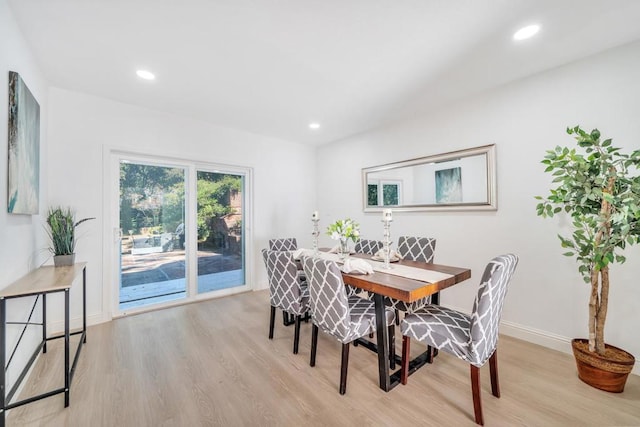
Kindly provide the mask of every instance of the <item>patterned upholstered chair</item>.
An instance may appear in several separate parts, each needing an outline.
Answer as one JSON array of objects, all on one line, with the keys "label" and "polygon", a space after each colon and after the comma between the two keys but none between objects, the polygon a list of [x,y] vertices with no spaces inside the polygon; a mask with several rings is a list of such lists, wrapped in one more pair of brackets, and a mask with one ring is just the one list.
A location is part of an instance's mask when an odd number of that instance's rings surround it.
[{"label": "patterned upholstered chair", "polygon": [[[356,296],[347,296],[341,272],[335,263],[317,258],[303,257],[303,267],[309,282],[310,308],[313,323],[311,349],[310,365],[315,367],[318,335],[318,330],[321,329],[342,343],[342,356],[339,392],[345,395],[350,343],[359,338],[376,331],[376,323],[374,301]],[[395,360],[394,323],[394,313],[392,309],[385,309],[386,323],[389,329],[390,362]]]},{"label": "patterned upholstered chair", "polygon": [[401,380],[404,385],[407,381],[410,344],[410,338],[450,353],[470,363],[471,378],[475,418],[476,423],[482,425],[483,419],[480,394],[479,369],[489,360],[491,377],[492,395],[500,397],[497,366],[497,346],[499,326],[505,295],[518,261],[518,257],[512,254],[497,257],[490,261],[485,270],[474,303],[471,315],[466,314],[437,305],[429,305],[405,317],[401,326],[403,337]]},{"label": "patterned upholstered chair", "polygon": [[[274,239],[269,239],[269,250],[276,251],[294,251],[298,249],[297,241],[296,238],[278,238]],[[294,323],[294,319],[290,319],[289,314],[285,311],[283,311],[283,323],[285,326],[289,326]],[[306,282],[304,274],[301,270],[298,270],[299,281]]]},{"label": "patterned upholstered chair", "polygon": [[[429,263],[433,262],[436,244],[436,238],[419,237],[399,236],[397,251],[402,259]],[[402,311],[407,313],[411,313],[428,304],[432,301],[435,303],[439,303],[439,295],[435,294],[420,299],[416,301],[409,303],[391,298],[385,298],[385,303],[389,306],[393,307],[396,311],[396,324],[399,324],[399,315],[398,311]]]},{"label": "patterned upholstered chair", "polygon": [[429,263],[433,261],[436,244],[436,238],[400,236],[398,240],[398,244],[397,251],[403,259],[425,262]]},{"label": "patterned upholstered chair", "polygon": [[269,251],[263,248],[262,252],[266,267],[269,283],[271,311],[270,316],[269,339],[273,338],[276,308],[281,308],[283,312],[288,313],[295,317],[295,322],[293,353],[297,354],[298,350],[301,317],[308,312],[309,304],[309,296],[307,284],[299,280],[297,266],[292,254],[286,251]]},{"label": "patterned upholstered chair", "polygon": [[276,251],[293,251],[298,249],[297,242],[296,238],[280,238],[276,239],[269,239],[269,250]]},{"label": "patterned upholstered chair", "polygon": [[383,242],[378,240],[359,239],[356,243],[353,250],[357,253],[361,253],[370,255],[374,255],[383,248]]}]

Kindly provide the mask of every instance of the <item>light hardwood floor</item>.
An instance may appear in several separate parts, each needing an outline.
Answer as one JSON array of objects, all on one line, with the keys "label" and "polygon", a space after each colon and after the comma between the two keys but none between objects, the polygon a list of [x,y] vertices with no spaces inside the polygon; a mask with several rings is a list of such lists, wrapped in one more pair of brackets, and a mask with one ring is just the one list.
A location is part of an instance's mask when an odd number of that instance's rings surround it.
[{"label": "light hardwood floor", "polygon": [[[320,332],[316,368],[309,367],[311,324],[302,325],[299,355],[292,355],[293,326],[284,327],[278,312],[274,340],[268,340],[268,292],[259,291],[141,314],[90,327],[72,386],[70,407],[63,409],[63,396],[59,395],[12,410],[8,417],[8,426],[197,426],[214,425],[237,426],[352,426],[382,425],[387,426],[474,426],[468,365],[442,352],[434,364],[427,366],[409,378],[409,385],[397,387],[389,393],[382,392],[377,386],[377,360],[375,354],[363,348],[351,348],[346,396],[338,393],[340,344]],[[571,426],[640,425],[640,377],[631,375],[623,394],[612,394],[596,390],[579,382],[572,356],[501,335],[499,346],[499,369],[502,398],[491,397],[488,366],[482,369],[482,395],[486,426]],[[24,393],[33,393],[62,383],[61,340],[57,340],[45,357],[40,358]],[[424,350],[415,342],[412,351]],[[397,330],[398,346],[402,338]]]}]

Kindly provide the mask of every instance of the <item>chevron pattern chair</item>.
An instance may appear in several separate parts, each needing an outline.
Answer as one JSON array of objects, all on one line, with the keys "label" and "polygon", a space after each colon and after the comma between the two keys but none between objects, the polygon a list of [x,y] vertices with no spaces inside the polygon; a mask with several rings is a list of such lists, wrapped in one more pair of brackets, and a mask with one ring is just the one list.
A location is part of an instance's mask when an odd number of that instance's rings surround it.
[{"label": "chevron pattern chair", "polygon": [[378,240],[360,239],[356,243],[353,250],[357,253],[361,253],[370,255],[374,255],[384,247],[383,242]]},{"label": "chevron pattern chair", "polygon": [[[376,331],[376,323],[374,301],[356,296],[347,296],[341,272],[334,262],[323,260],[319,258],[303,257],[303,267],[309,283],[310,309],[313,323],[311,349],[310,366],[315,366],[317,348],[318,330],[321,329],[342,343],[342,354],[339,393],[345,395],[346,389],[348,362],[350,343],[359,338]],[[395,361],[394,322],[395,316],[392,309],[385,309],[386,323],[389,329],[389,338],[390,361]]]},{"label": "chevron pattern chair", "polygon": [[273,339],[276,308],[283,310],[283,313],[288,313],[295,318],[293,353],[298,354],[301,316],[307,314],[309,307],[309,294],[307,284],[299,279],[297,266],[291,252],[283,251],[270,251],[263,248],[262,252],[267,271],[269,283],[271,311],[270,316],[269,339]]},{"label": "chevron pattern chair", "polygon": [[477,424],[483,425],[479,378],[479,369],[489,360],[491,378],[492,394],[500,398],[497,362],[497,345],[500,319],[507,289],[518,262],[518,256],[511,254],[496,257],[490,261],[485,270],[474,303],[471,315],[466,314],[437,305],[429,305],[405,317],[401,326],[403,337],[401,382],[407,384],[410,344],[410,339],[413,338],[424,344],[446,351],[469,363],[470,368],[475,420]]},{"label": "chevron pattern chair", "polygon": [[274,251],[294,251],[298,249],[297,241],[296,238],[279,238],[275,239],[269,239],[269,250]]}]

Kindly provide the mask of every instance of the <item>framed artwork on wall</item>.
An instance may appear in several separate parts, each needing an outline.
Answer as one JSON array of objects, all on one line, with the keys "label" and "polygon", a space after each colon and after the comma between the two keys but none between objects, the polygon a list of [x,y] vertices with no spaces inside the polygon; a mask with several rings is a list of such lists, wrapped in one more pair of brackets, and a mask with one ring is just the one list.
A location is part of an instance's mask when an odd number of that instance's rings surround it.
[{"label": "framed artwork on wall", "polygon": [[39,210],[39,174],[40,140],[40,106],[18,73],[9,71],[9,102],[8,137],[8,212],[16,214],[37,214]]},{"label": "framed artwork on wall", "polygon": [[456,203],[462,201],[462,192],[461,167],[456,167],[454,168],[439,170],[435,171],[436,197],[436,203]]}]

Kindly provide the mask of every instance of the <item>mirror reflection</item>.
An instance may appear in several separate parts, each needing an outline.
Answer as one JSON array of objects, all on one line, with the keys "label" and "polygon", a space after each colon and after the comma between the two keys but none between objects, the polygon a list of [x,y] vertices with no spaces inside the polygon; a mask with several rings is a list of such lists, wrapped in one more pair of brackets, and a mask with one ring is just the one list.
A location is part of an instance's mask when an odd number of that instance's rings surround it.
[{"label": "mirror reflection", "polygon": [[374,212],[389,207],[399,210],[496,210],[495,189],[495,144],[479,147],[378,166],[363,169],[363,196],[365,212]]}]

